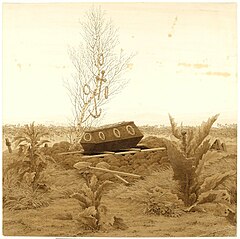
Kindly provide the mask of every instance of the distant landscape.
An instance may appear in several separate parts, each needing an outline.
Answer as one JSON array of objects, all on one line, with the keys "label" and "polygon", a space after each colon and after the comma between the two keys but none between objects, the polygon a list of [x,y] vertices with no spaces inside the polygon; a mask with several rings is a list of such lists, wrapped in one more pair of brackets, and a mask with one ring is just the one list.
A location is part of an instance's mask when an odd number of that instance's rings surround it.
[{"label": "distant landscape", "polygon": [[[72,143],[71,134],[71,127],[69,126],[45,125],[41,124],[37,126],[49,134],[47,137],[50,141],[50,145],[60,141],[66,141],[70,143]],[[237,124],[227,124],[223,125],[221,124],[217,124],[217,127],[212,127],[210,134],[211,136],[215,137],[219,137],[222,139],[225,137],[229,138],[233,138],[237,137]],[[157,125],[152,126],[150,125],[141,125],[143,126],[138,126],[144,135],[145,136],[153,135],[154,136],[160,136],[169,137],[171,134],[171,126]],[[24,128],[24,125],[20,124],[15,125],[11,124],[4,124],[2,130],[2,139],[8,138],[11,140],[15,137],[22,128]],[[6,147],[3,141],[3,148],[5,151]]]}]

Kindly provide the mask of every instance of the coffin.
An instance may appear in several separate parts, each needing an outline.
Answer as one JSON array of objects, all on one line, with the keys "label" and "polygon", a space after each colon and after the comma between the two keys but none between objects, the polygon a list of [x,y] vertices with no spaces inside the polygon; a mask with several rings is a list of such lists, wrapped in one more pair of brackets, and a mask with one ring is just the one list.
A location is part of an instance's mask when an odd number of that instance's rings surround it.
[{"label": "coffin", "polygon": [[93,130],[85,131],[85,132],[80,142],[85,152],[90,153],[94,153],[108,151],[118,151],[135,147],[143,137],[143,135],[134,123],[133,120],[129,122],[123,122],[110,125],[103,126]]}]

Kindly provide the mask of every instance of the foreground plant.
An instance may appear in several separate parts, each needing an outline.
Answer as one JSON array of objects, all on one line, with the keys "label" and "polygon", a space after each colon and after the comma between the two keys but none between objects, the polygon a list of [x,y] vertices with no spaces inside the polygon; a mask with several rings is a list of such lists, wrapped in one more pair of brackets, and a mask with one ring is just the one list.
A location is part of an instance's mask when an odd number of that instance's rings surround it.
[{"label": "foreground plant", "polygon": [[176,194],[172,192],[172,189],[176,187],[177,184],[175,180],[172,179],[173,175],[173,172],[171,168],[165,169],[160,169],[147,176],[142,180],[137,181],[132,185],[130,187],[125,185],[120,185],[116,188],[110,191],[109,196],[114,199],[126,200],[131,203],[133,207],[141,213],[153,215],[157,216],[174,217],[179,217],[183,213],[182,209],[183,205],[182,201],[178,199]]},{"label": "foreground plant", "polygon": [[17,178],[12,170],[9,170],[3,179],[3,207],[8,209],[11,210],[18,210],[31,209],[38,208],[44,206],[48,206],[50,201],[45,192],[41,192],[37,189],[33,189],[31,184],[34,176],[28,173],[25,174],[23,180],[20,182]]},{"label": "foreground plant", "polygon": [[73,194],[69,197],[77,199],[82,209],[78,214],[76,219],[80,226],[82,228],[86,230],[96,231],[101,230],[105,230],[109,228],[119,228],[124,229],[125,225],[120,218],[114,217],[108,215],[108,209],[102,202],[102,198],[108,189],[114,182],[107,180],[102,182],[98,179],[96,175],[94,174],[83,173],[85,181],[79,192]]},{"label": "foreground plant", "polygon": [[210,148],[210,139],[206,139],[210,132],[212,126],[217,119],[219,115],[216,115],[210,118],[199,127],[185,129],[178,127],[173,118],[169,115],[173,135],[176,137],[177,141],[172,141],[166,140],[166,144],[168,151],[168,156],[174,172],[173,178],[178,181],[178,193],[177,191],[178,198],[182,200],[186,206],[190,206],[207,202],[210,202],[215,200],[222,196],[223,200],[229,201],[228,192],[222,190],[218,190],[218,186],[235,173],[234,171],[229,171],[225,173],[216,173],[208,177],[202,178],[201,174],[204,169],[205,158],[204,156]]},{"label": "foreground plant", "polygon": [[142,192],[142,198],[139,202],[144,205],[144,213],[147,214],[160,215],[168,217],[177,217],[181,216],[181,211],[178,207],[177,199],[174,196],[170,191],[157,186],[156,186],[147,191],[145,191],[145,196]]},{"label": "foreground plant", "polygon": [[32,179],[31,183],[33,190],[36,190],[40,177],[41,172],[45,169],[47,164],[46,162],[46,158],[40,151],[40,147],[46,143],[50,141],[41,138],[49,134],[45,133],[47,132],[43,132],[35,126],[34,125],[34,121],[32,124],[28,125],[25,126],[23,130],[19,135],[14,138],[17,147],[18,146],[24,144],[25,150],[24,149],[25,156],[22,163],[21,167],[22,171],[21,173],[22,175],[21,179],[22,178],[27,174],[31,174],[33,178]]},{"label": "foreground plant", "polygon": [[[13,162],[7,166],[3,173],[4,189],[5,200],[9,201],[12,197],[13,199],[10,204],[13,208],[17,208],[14,204],[14,201],[17,205],[19,200],[23,200],[25,206],[22,206],[23,209],[26,205],[26,208],[32,208],[36,207],[34,201],[36,197],[41,199],[43,192],[41,187],[44,176],[44,173],[43,173],[47,166],[47,161],[51,157],[45,157],[40,151],[40,147],[44,144],[49,141],[41,138],[47,135],[47,134],[37,127],[33,123],[25,126],[18,134],[14,139],[16,146],[22,145],[24,149],[22,153],[24,155],[19,155],[17,159]],[[10,175],[15,178],[10,180]],[[29,200],[30,202],[25,201]]]}]

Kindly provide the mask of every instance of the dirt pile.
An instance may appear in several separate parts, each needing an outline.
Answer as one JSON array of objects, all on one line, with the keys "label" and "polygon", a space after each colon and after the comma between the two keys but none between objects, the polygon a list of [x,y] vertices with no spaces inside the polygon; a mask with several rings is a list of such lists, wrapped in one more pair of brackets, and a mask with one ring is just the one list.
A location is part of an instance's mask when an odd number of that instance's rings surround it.
[{"label": "dirt pile", "polygon": [[143,138],[140,143],[144,145],[149,148],[164,147],[166,147],[165,140],[166,139],[161,137],[161,138],[154,136],[148,136],[150,137]]},{"label": "dirt pile", "polygon": [[162,151],[158,151],[156,152],[138,152],[133,155],[127,155],[123,156],[117,155],[110,155],[103,158],[96,157],[92,158],[85,159],[80,155],[55,155],[54,157],[56,161],[60,164],[66,169],[73,169],[73,165],[78,162],[88,162],[92,163],[92,166],[96,166],[99,162],[105,162],[109,164],[111,170],[121,171],[125,172],[138,174],[144,176],[149,175],[153,172],[162,168],[169,167],[169,162],[167,156],[167,151],[160,152]]},{"label": "dirt pile", "polygon": [[[111,170],[121,171],[125,172],[138,174],[144,176],[149,175],[153,172],[162,168],[169,167],[169,162],[167,156],[167,150],[151,152],[138,152],[134,154],[118,155],[109,155],[103,158],[99,157],[89,158],[82,158],[82,155],[59,155],[58,153],[63,151],[67,148],[67,144],[60,143],[53,145],[51,152],[56,162],[60,163],[65,169],[73,169],[73,165],[78,162],[88,162],[92,163],[92,166],[96,166],[99,162],[105,162],[109,164]],[[140,142],[149,148],[165,147],[164,140],[163,138],[151,137],[145,138]],[[105,173],[106,178],[109,178],[109,174]]]},{"label": "dirt pile", "polygon": [[71,146],[71,144],[69,142],[65,141],[61,141],[61,142],[53,144],[53,145],[54,146],[50,147],[46,145],[46,146],[41,148],[41,150],[44,154],[52,156],[52,155],[56,155],[56,154],[69,151],[69,150]]}]

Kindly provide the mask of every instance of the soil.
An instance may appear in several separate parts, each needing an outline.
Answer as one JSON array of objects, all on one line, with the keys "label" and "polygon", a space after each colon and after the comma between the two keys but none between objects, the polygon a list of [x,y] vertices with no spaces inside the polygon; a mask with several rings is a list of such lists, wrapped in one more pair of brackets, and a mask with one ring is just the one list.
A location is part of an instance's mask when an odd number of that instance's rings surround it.
[{"label": "soil", "polygon": [[[170,237],[174,236],[178,237],[213,236],[236,236],[236,227],[232,225],[224,218],[220,216],[216,216],[212,213],[196,212],[188,213],[176,218],[160,216],[147,215],[143,214],[142,210],[137,206],[132,205],[129,201],[118,200],[111,198],[105,198],[104,202],[111,210],[111,214],[122,218],[124,222],[129,228],[125,230],[114,230],[103,232],[85,232],[81,233],[81,229],[77,225],[75,221],[68,218],[66,216],[80,209],[76,201],[72,199],[58,199],[51,203],[49,207],[32,210],[16,211],[13,212],[4,210],[4,235],[7,236],[62,236],[77,236],[126,237]],[[215,205],[211,207],[215,210]]]},{"label": "soil", "polygon": [[[122,157],[117,160],[111,157],[105,161],[111,165],[113,169],[142,175],[146,178],[138,180],[130,178],[125,178],[133,184],[129,186],[125,186],[115,179],[114,188],[103,196],[102,203],[107,206],[108,212],[111,215],[122,219],[127,228],[123,230],[113,228],[103,231],[99,231],[95,232],[83,230],[74,218],[81,209],[77,200],[68,197],[67,195],[80,189],[83,181],[78,171],[72,167],[74,163],[84,160],[76,156],[54,158],[57,164],[51,163],[46,171],[46,181],[49,187],[49,191],[45,194],[49,199],[49,205],[47,206],[34,209],[14,210],[3,208],[3,234],[6,236],[40,236],[63,237],[83,236],[106,237],[177,237],[215,236],[217,237],[228,236],[236,237],[236,225],[229,217],[225,215],[225,208],[221,208],[217,203],[208,203],[204,204],[204,210],[186,213],[182,211],[181,215],[177,217],[167,217],[163,215],[150,215],[144,213],[144,206],[127,197],[126,191],[137,187],[148,183],[148,177],[154,178],[154,171],[164,165],[169,165],[165,154],[151,153],[141,155],[140,153],[133,156],[126,156]],[[208,157],[226,158],[212,167],[210,164],[208,170],[212,173],[221,171],[224,167],[228,167],[229,160],[236,160],[237,148],[236,139],[224,139],[227,146],[227,152],[210,152]],[[3,152],[3,168],[7,165],[9,161],[14,161],[17,156],[17,151],[10,155],[8,152]],[[150,138],[149,143],[155,147],[161,145],[162,141],[158,139]],[[91,161],[95,165],[103,159],[96,159]],[[109,174],[105,179],[112,179]],[[155,183],[161,185],[162,181]],[[144,160],[148,159],[147,163]]]}]

